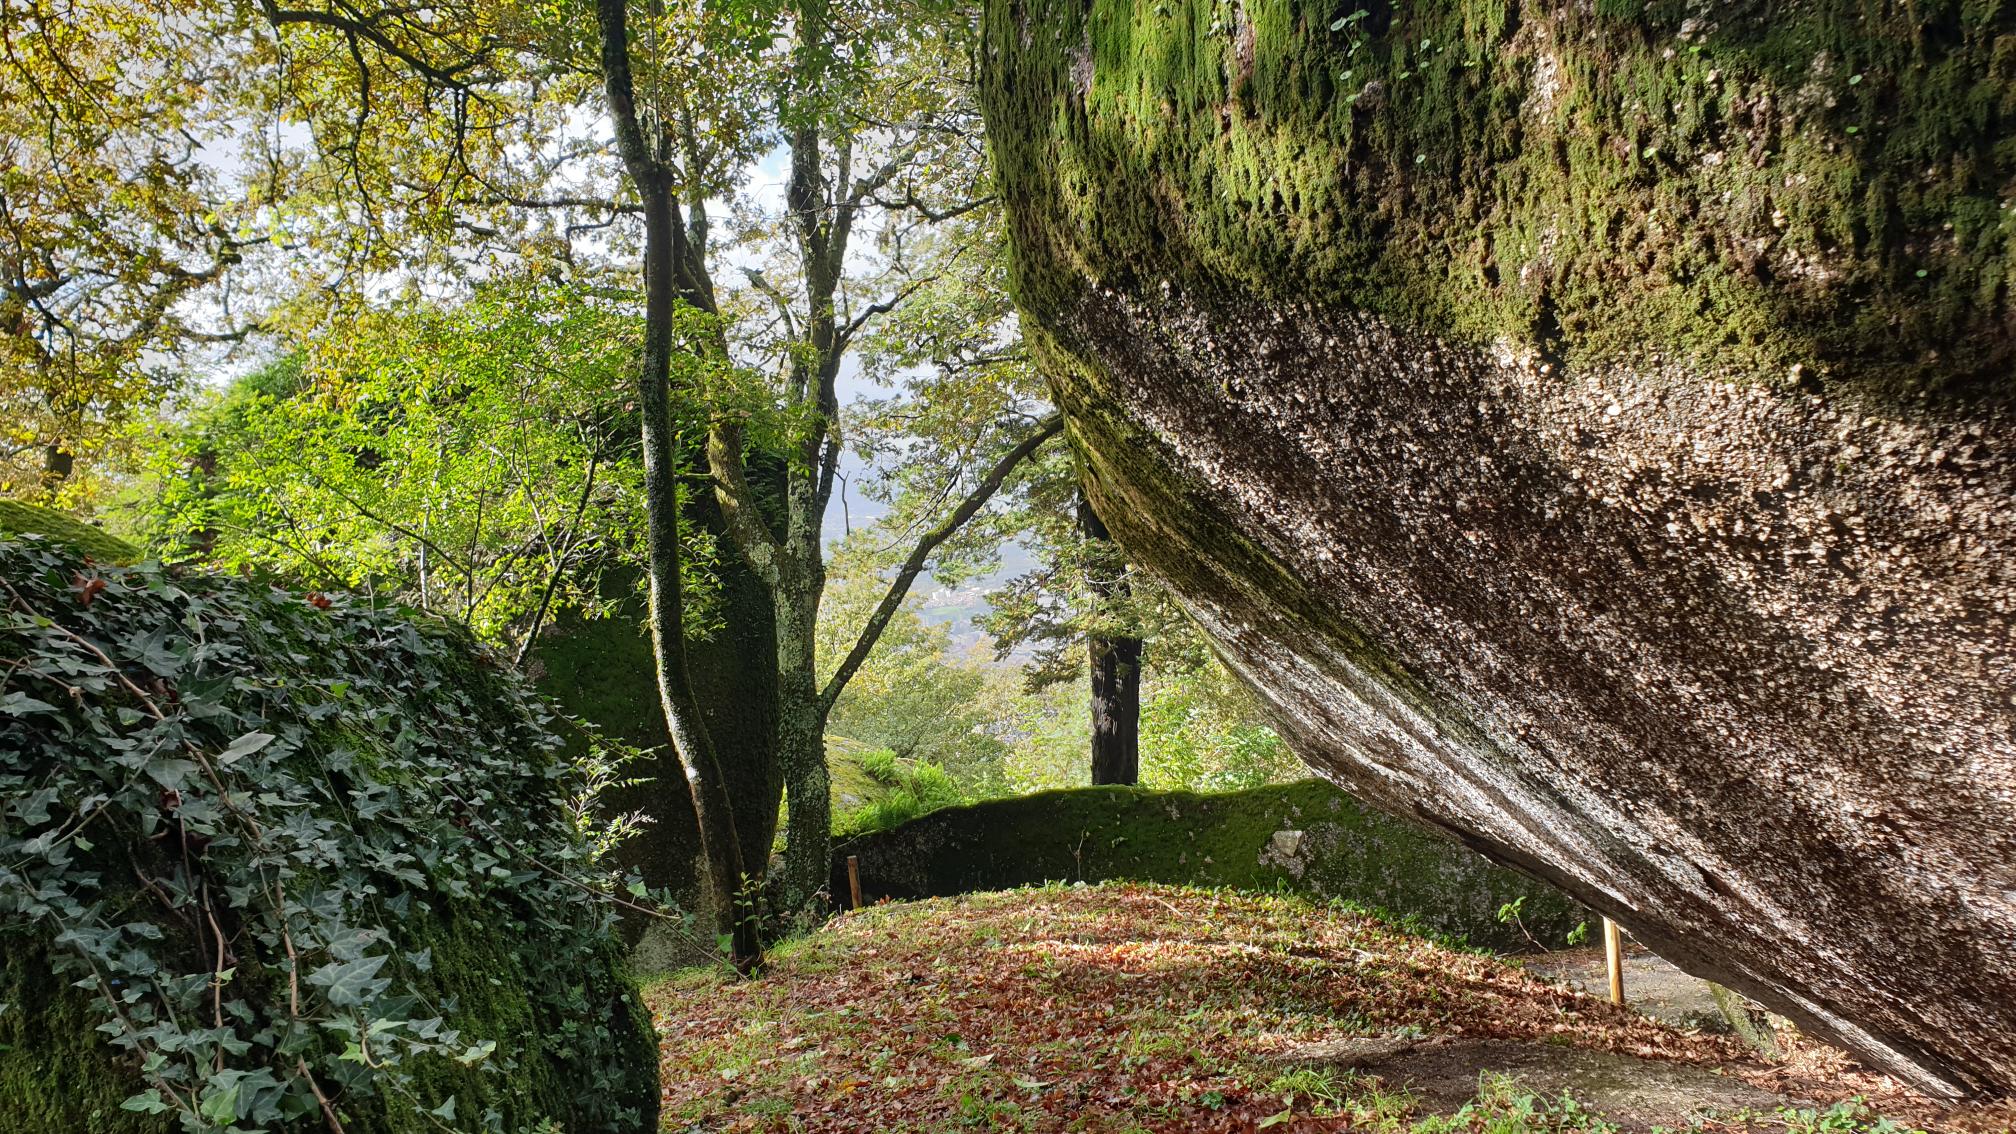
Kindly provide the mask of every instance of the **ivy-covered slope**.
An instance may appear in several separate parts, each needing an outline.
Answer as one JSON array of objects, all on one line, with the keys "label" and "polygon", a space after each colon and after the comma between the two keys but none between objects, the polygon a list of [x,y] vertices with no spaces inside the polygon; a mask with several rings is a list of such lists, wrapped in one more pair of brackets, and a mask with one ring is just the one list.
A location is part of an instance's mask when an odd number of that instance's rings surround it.
[{"label": "ivy-covered slope", "polygon": [[[1593,915],[1554,889],[1514,873],[1406,823],[1369,810],[1330,784],[1311,780],[1235,792],[1204,794],[1108,786],[1055,790],[943,809],[885,831],[859,835],[835,845],[834,894],[847,894],[846,857],[858,857],[865,900],[945,896],[1060,881],[1083,882],[1125,880],[1267,891],[1283,889],[1320,900],[1346,899],[1436,933],[1462,937],[1474,945],[1510,950],[1559,946]],[[1510,904],[1517,916],[1498,916]]]},{"label": "ivy-covered slope", "polygon": [[347,596],[290,593],[254,580],[105,563],[51,538],[0,534],[0,1124],[12,1134],[249,1130],[633,1132],[656,1128],[655,1037],[599,903],[583,891],[601,886],[574,798],[582,786],[537,704],[505,667],[451,629]]},{"label": "ivy-covered slope", "polygon": [[981,90],[1014,248],[1014,284],[1090,477],[1093,502],[1130,556],[1165,577],[1263,699],[1295,749],[1355,793],[1560,885],[1694,971],[1745,991],[1928,1089],[2016,1091],[2016,701],[2016,426],[2010,411],[2016,340],[2016,8],[1981,0],[1555,4],[1512,0],[988,0]]}]

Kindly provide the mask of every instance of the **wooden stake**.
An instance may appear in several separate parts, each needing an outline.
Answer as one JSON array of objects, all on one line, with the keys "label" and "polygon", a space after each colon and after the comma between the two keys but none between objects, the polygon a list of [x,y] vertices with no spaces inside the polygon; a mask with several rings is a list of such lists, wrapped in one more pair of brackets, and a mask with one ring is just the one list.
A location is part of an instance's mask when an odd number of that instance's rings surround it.
[{"label": "wooden stake", "polygon": [[846,860],[852,909],[859,909],[862,904],[862,893],[859,870],[859,863],[858,856],[849,855]]},{"label": "wooden stake", "polygon": [[1606,957],[1611,1002],[1620,1006],[1625,1004],[1623,973],[1622,933],[1618,924],[1606,916],[1603,921]]}]

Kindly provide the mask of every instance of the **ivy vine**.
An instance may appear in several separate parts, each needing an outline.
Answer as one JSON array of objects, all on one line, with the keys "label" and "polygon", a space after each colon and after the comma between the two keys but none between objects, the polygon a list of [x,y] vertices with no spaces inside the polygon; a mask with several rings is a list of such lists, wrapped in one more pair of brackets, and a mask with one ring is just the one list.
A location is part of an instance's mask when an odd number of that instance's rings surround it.
[{"label": "ivy vine", "polygon": [[507,667],[454,628],[347,596],[296,593],[264,581],[163,568],[102,566],[52,541],[0,536],[0,959],[37,956],[95,1005],[102,1031],[138,1073],[125,1109],[198,1133],[319,1128],[337,1134],[386,1129],[611,1131],[650,1128],[656,1113],[655,1051],[646,1013],[621,971],[605,903],[584,898],[611,893],[588,800],[607,770],[563,759],[554,721]]}]

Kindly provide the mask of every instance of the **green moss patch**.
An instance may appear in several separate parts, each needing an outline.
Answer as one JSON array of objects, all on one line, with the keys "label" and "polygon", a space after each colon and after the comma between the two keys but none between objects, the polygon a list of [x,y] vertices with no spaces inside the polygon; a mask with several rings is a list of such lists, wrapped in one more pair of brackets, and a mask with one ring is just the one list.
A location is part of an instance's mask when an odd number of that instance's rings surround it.
[{"label": "green moss patch", "polygon": [[[844,858],[858,855],[866,899],[940,896],[1059,881],[1128,880],[1291,892],[1319,899],[1342,899],[1388,912],[1409,925],[1494,948],[1511,949],[1558,945],[1591,915],[1558,891],[1487,861],[1473,852],[1367,808],[1326,782],[1311,780],[1232,793],[1201,794],[1109,787],[1058,790],[940,810],[889,831],[855,837],[836,846],[835,893],[845,894]],[[1500,918],[1500,908],[1516,903],[1523,928]]]},{"label": "green moss patch", "polygon": [[99,563],[123,565],[137,562],[143,555],[137,546],[56,510],[15,500],[0,499],[0,535],[13,534],[39,535],[72,548]]}]

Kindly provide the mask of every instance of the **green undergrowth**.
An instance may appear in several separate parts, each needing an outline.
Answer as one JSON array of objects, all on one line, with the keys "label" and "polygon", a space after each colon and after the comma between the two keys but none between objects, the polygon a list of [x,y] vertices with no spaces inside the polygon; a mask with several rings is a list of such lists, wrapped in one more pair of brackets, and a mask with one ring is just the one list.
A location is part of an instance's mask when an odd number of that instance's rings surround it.
[{"label": "green undergrowth", "polygon": [[657,1108],[651,1031],[597,893],[608,888],[588,815],[598,771],[563,757],[552,718],[504,664],[450,626],[345,595],[302,594],[261,580],[84,558],[76,548],[37,536],[0,537],[0,809],[0,1114],[8,1134],[345,1130],[349,1134],[423,1130],[515,1134],[551,1127],[612,1134],[648,1125]]},{"label": "green undergrowth", "polygon": [[[1310,780],[1237,792],[1209,794],[1117,787],[1065,789],[938,809],[885,831],[864,831],[836,844],[835,886],[844,887],[840,863],[856,855],[867,898],[947,895],[1058,881],[1129,880],[1295,892],[1323,900],[1342,899],[1391,912],[1421,931],[1462,937],[1478,945],[1504,949],[1559,945],[1590,916],[1582,907],[1552,888],[1492,864],[1473,852],[1368,808],[1324,781]],[[1508,905],[1517,909],[1517,918],[1499,916]]]},{"label": "green undergrowth", "polygon": [[833,834],[845,839],[894,828],[942,808],[966,803],[970,801],[944,769],[927,761],[902,760],[885,748],[835,754],[833,742],[828,740],[829,760],[835,769]]},{"label": "green undergrowth", "polygon": [[1362,308],[1414,327],[1483,343],[1507,340],[1579,361],[1695,360],[1781,382],[1793,372],[1897,395],[1969,384],[2007,396],[2016,218],[2008,192],[2016,157],[2016,10],[1990,0],[1941,0],[1908,6],[1841,0],[1786,6],[1756,0],[1705,7],[1676,0],[1560,6],[1505,0],[1264,0],[993,0],[987,7],[982,98],[1013,228],[1017,298],[1042,321],[1069,312],[1089,280],[1153,301],[1167,282],[1183,293]]}]

